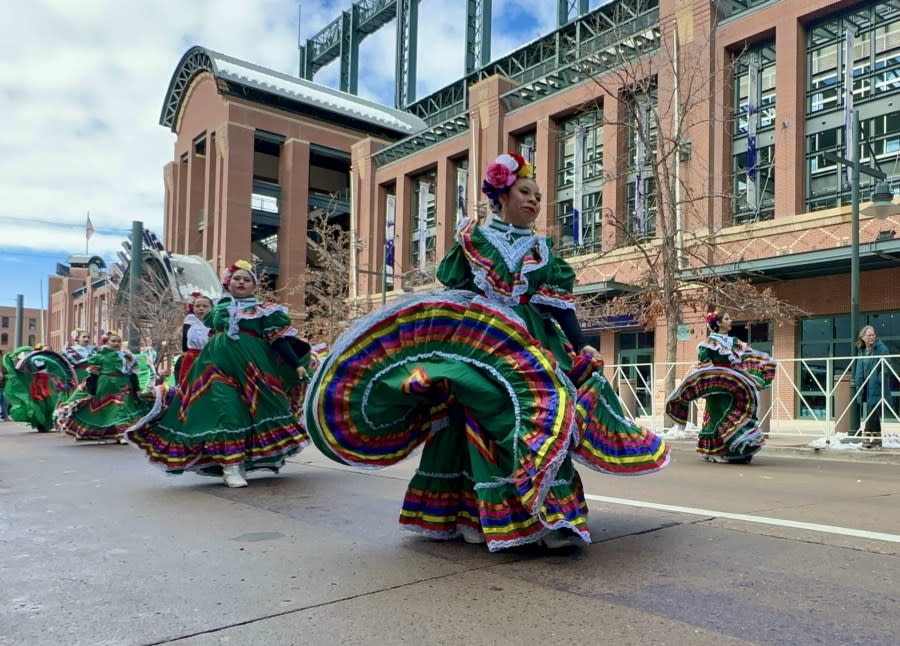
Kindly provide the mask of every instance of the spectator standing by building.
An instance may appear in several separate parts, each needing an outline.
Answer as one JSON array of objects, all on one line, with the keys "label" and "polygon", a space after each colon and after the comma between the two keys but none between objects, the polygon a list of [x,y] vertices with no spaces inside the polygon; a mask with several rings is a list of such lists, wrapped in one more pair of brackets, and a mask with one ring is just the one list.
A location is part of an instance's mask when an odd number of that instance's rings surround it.
[{"label": "spectator standing by building", "polygon": [[887,346],[879,339],[873,326],[867,325],[860,330],[857,341],[857,358],[854,371],[854,384],[857,402],[862,408],[861,417],[864,421],[862,447],[866,449],[882,448],[882,436],[881,421],[883,402],[886,397],[886,385],[884,371],[885,361],[880,358],[890,354]]}]

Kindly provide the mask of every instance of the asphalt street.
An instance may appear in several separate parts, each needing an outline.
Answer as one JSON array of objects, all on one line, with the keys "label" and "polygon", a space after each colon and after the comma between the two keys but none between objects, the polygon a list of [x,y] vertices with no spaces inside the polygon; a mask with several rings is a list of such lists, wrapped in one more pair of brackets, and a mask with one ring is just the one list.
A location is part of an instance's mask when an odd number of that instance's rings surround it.
[{"label": "asphalt street", "polygon": [[276,475],[251,475],[248,489],[227,489],[215,478],[164,476],[131,446],[79,444],[62,435],[33,433],[19,423],[0,424],[0,645],[447,644],[600,643],[646,645],[887,645],[900,643],[900,461],[886,451],[874,459],[828,459],[771,448],[746,466],[703,463],[687,443],[675,443],[671,467],[658,474],[637,478],[604,476],[580,468],[591,507],[592,545],[556,554],[529,547],[491,555],[483,546],[430,541],[399,529],[396,515],[416,458],[382,471],[358,471],[333,463],[309,447]]}]

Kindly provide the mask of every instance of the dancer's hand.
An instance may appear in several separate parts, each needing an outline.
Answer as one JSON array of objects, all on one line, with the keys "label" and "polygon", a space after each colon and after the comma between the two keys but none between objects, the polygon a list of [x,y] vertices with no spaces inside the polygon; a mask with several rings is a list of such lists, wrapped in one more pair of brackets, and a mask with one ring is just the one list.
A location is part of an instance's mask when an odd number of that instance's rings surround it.
[{"label": "dancer's hand", "polygon": [[600,353],[597,349],[590,345],[586,345],[581,348],[581,353],[586,354],[592,358],[592,359],[602,361],[602,357]]},{"label": "dancer's hand", "polygon": [[296,370],[298,378],[302,381],[305,381],[308,377],[308,373],[305,367],[299,365]]}]

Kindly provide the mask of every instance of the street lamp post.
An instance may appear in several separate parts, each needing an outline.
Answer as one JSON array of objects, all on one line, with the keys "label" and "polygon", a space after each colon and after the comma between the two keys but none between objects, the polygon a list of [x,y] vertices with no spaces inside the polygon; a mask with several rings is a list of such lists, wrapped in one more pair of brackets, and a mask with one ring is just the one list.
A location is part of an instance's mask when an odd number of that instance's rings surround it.
[{"label": "street lamp post", "polygon": [[[823,152],[825,159],[851,167],[851,256],[850,279],[851,284],[850,303],[850,317],[851,349],[859,329],[860,307],[860,262],[859,239],[860,202],[860,184],[861,174],[865,174],[878,180],[873,195],[872,204],[864,209],[865,214],[881,219],[896,215],[900,209],[893,202],[893,196],[889,186],[886,182],[886,174],[877,169],[861,165],[859,147],[861,132],[859,114],[854,110],[852,116],[851,140],[847,145],[851,160],[829,152]],[[851,404],[850,415],[850,430],[857,430],[859,426],[858,408]],[[851,402],[855,402],[855,388],[851,379]]]}]

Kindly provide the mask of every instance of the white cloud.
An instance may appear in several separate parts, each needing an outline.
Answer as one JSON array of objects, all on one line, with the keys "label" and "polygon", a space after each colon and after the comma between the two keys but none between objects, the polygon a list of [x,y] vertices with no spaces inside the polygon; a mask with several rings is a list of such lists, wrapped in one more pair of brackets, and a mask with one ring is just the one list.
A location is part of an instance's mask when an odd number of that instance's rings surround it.
[{"label": "white cloud", "polygon": [[[3,229],[2,245],[6,248],[19,250],[36,248],[43,252],[59,254],[59,261],[64,261],[69,254],[85,254],[86,235],[83,216],[81,226],[70,225],[58,226],[49,223],[30,221],[20,221],[11,227],[0,217],[0,225]],[[131,229],[119,229],[114,231],[96,231],[90,238],[88,248],[91,254],[101,256],[107,259],[114,258],[116,252],[122,249],[121,242],[130,237]],[[48,231],[53,233],[48,236]]]}]

